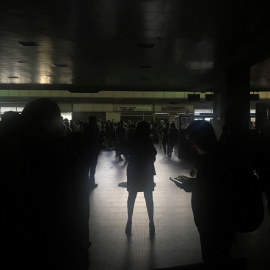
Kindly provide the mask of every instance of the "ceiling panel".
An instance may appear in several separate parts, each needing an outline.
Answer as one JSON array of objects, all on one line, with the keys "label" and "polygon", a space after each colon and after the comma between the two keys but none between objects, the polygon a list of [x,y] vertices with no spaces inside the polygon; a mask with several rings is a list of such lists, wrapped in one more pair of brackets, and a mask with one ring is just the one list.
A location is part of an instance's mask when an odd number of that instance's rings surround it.
[{"label": "ceiling panel", "polygon": [[[154,0],[150,1],[82,0],[1,0],[0,10],[0,89],[66,89],[72,91],[94,92],[102,90],[182,91],[205,90],[213,84],[208,75],[220,66],[228,64],[235,64],[245,59],[245,63],[254,62],[260,58],[249,45],[252,41],[255,49],[257,37],[270,29],[268,14],[270,5],[261,0],[257,1],[207,0],[203,1],[191,0]],[[32,46],[22,46],[19,42],[28,42]],[[261,79],[256,79],[258,85]]]}]

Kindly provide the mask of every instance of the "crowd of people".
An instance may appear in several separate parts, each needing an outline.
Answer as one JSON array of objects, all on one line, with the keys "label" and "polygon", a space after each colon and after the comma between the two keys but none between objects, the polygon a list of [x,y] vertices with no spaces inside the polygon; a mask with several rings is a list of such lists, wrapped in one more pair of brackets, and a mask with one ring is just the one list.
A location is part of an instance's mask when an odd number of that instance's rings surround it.
[{"label": "crowd of people", "polygon": [[[58,105],[49,99],[43,98],[29,102],[21,113],[7,112],[3,115],[0,124],[0,178],[2,182],[3,227],[1,231],[3,241],[5,262],[9,264],[11,269],[25,266],[29,269],[81,269],[88,269],[89,260],[88,249],[90,245],[88,221],[90,216],[89,197],[92,188],[96,188],[95,175],[100,149],[113,150],[120,162],[124,156],[127,160],[128,219],[125,230],[126,234],[131,234],[133,210],[137,192],[144,192],[149,220],[149,232],[152,237],[155,233],[153,195],[154,187],[155,163],[157,152],[154,142],[170,157],[178,138],[179,133],[174,123],[161,121],[155,124],[144,121],[136,123],[115,122],[111,119],[104,123],[98,121],[95,116],[90,116],[87,123],[80,121],[75,122],[62,119]],[[192,194],[192,207],[194,218],[200,237],[202,255],[204,262],[230,259],[230,251],[235,235],[235,229],[232,221],[231,188],[229,177],[230,160],[223,150],[228,142],[222,136],[222,143],[218,141],[212,126],[208,121],[199,120],[191,122],[186,131],[186,137],[199,156],[195,175],[185,180],[179,187]],[[264,189],[269,199],[269,157],[268,128],[260,136],[259,142],[253,150],[256,154],[256,160],[253,164],[264,183]],[[262,159],[262,151],[267,151],[268,159]]]},{"label": "crowd of people", "polygon": [[[104,123],[98,121],[95,116],[89,116],[87,122],[79,121],[75,122],[62,118],[58,105],[50,99],[42,98],[31,101],[26,105],[21,114],[12,111],[3,113],[0,123],[0,178],[2,182],[2,192],[3,218],[1,236],[5,248],[4,257],[11,269],[24,266],[30,269],[87,269],[89,261],[88,250],[90,244],[88,223],[90,215],[89,198],[90,191],[98,186],[95,180],[95,175],[100,149],[114,150],[121,161],[121,155],[129,159],[129,163],[127,172],[129,197],[128,202],[129,208],[128,221],[126,233],[131,225],[133,208],[137,192],[145,191],[146,200],[150,223],[150,232],[153,236],[155,232],[153,217],[153,200],[152,196],[153,186],[154,164],[156,152],[153,142],[155,134],[155,127],[147,122],[131,123],[108,121]],[[145,155],[144,162],[137,155],[138,146],[149,147],[149,156]],[[137,179],[141,181],[140,185],[135,184]],[[149,170],[149,159],[151,159],[151,169]],[[19,254],[17,248],[21,246]],[[145,179],[148,184],[144,186]]]},{"label": "crowd of people", "polygon": [[[129,136],[135,132],[137,123],[130,120],[126,122],[122,120],[117,123],[114,119],[105,121],[101,121],[96,119],[99,132],[99,145],[100,149],[111,150],[116,150],[116,156],[121,162],[123,159],[123,144]],[[150,126],[150,136],[154,143],[159,143],[160,148],[164,149],[164,153],[167,157],[171,157],[174,147],[177,143],[179,135],[179,131],[174,122],[172,121],[167,121],[162,120],[154,122],[148,122]],[[84,121],[80,120],[75,121],[66,119],[63,119],[63,133],[68,135],[72,132],[79,132],[83,133],[87,127],[88,123]]]}]

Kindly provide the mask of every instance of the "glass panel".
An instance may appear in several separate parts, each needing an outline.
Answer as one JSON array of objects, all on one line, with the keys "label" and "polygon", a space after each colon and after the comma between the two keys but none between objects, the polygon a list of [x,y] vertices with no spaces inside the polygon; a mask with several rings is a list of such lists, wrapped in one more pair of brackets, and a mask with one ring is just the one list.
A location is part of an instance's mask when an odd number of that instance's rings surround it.
[{"label": "glass panel", "polygon": [[194,115],[200,115],[201,113],[208,114],[206,113],[211,114],[213,113],[213,109],[195,109],[194,111]]},{"label": "glass panel", "polygon": [[17,112],[22,112],[24,108],[25,107],[17,107]]},{"label": "glass panel", "polygon": [[0,110],[1,114],[5,113],[3,112],[14,111],[16,112],[16,107],[1,107],[1,112]]},{"label": "glass panel", "polygon": [[64,112],[66,113],[61,113],[61,115],[63,118],[64,119],[72,120],[72,113],[70,112]]}]

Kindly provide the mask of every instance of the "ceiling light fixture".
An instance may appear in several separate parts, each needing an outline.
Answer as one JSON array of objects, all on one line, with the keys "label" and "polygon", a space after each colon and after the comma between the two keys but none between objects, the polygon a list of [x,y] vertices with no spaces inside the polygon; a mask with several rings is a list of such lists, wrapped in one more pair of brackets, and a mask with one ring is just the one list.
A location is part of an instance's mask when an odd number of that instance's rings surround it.
[{"label": "ceiling light fixture", "polygon": [[39,46],[39,44],[35,42],[17,42],[22,46],[35,47]]},{"label": "ceiling light fixture", "polygon": [[62,68],[69,66],[65,64],[52,64],[53,67],[57,67]]},{"label": "ceiling light fixture", "polygon": [[154,45],[156,44],[139,44],[137,45],[141,48],[154,48]]},{"label": "ceiling light fixture", "polygon": [[194,94],[196,93],[192,94],[188,94],[188,101],[200,101],[200,94]]},{"label": "ceiling light fixture", "polygon": [[205,94],[205,100],[208,101],[213,101],[214,99],[214,95],[212,94]]}]

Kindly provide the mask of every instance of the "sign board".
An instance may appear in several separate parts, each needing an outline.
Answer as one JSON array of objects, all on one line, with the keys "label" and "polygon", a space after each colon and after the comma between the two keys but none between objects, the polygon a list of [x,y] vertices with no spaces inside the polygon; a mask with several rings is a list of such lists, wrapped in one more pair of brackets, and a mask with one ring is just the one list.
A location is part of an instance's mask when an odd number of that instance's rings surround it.
[{"label": "sign board", "polygon": [[115,111],[130,112],[136,112],[134,111],[138,112],[140,111],[143,112],[147,111],[149,112],[153,110],[153,106],[151,105],[115,105]]},{"label": "sign board", "polygon": [[177,105],[164,105],[166,106],[161,106],[161,111],[164,112],[172,112],[176,113],[185,114],[194,113],[194,108],[193,106]]}]

